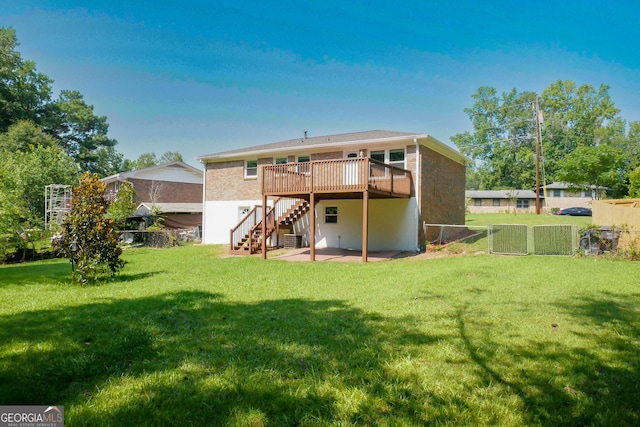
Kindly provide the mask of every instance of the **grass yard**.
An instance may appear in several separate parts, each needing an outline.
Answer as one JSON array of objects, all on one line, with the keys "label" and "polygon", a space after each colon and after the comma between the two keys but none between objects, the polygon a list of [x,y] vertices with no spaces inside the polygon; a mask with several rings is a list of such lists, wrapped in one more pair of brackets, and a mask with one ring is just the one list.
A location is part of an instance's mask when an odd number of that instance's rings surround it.
[{"label": "grass yard", "polygon": [[0,267],[0,404],[64,404],[66,425],[228,425],[232,426],[463,425],[533,426],[538,425],[639,425],[640,417],[640,263],[592,257],[516,257],[476,255],[430,259],[409,258],[377,263],[293,263],[249,257],[221,258],[222,246],[194,246],[160,250],[144,249],[126,250],[128,264],[118,277],[100,285],[84,287],[69,284],[69,263],[58,260]]}]

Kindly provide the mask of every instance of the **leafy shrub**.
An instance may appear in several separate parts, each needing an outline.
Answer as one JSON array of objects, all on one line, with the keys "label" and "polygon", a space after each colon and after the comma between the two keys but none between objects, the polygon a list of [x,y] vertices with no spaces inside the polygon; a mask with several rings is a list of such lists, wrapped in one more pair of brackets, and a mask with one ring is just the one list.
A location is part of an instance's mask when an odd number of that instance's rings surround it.
[{"label": "leafy shrub", "polygon": [[125,263],[120,257],[122,250],[119,245],[119,237],[115,229],[114,220],[106,217],[109,202],[104,198],[105,185],[96,174],[85,173],[80,180],[80,185],[73,189],[71,212],[66,218],[63,224],[61,250],[64,256],[69,258],[74,268],[72,274],[74,280],[84,284],[95,279],[107,272],[113,275],[121,269]]}]

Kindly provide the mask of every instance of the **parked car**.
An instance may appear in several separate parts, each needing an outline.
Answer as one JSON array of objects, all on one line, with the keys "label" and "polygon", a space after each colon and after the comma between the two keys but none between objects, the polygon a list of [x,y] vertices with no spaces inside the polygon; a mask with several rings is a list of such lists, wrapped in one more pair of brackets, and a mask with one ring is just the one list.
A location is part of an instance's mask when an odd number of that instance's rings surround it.
[{"label": "parked car", "polygon": [[559,215],[580,216],[592,216],[592,211],[590,208],[578,207],[570,207],[572,208],[567,208],[558,210],[554,212],[555,215]]}]

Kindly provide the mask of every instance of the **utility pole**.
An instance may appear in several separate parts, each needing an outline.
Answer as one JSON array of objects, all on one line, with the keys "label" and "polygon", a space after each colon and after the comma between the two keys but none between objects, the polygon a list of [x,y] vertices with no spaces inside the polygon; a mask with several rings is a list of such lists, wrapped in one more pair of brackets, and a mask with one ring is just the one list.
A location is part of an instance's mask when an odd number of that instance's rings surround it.
[{"label": "utility pole", "polygon": [[536,201],[536,213],[538,216],[541,212],[540,189],[540,120],[539,97],[536,95],[535,108],[536,136]]}]

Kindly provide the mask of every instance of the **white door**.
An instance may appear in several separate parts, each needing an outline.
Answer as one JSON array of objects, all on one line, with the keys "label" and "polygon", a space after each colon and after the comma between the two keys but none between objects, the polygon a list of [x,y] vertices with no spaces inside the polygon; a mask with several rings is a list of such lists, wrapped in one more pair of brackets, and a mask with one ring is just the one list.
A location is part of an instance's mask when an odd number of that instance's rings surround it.
[{"label": "white door", "polygon": [[[345,165],[343,184],[346,185],[358,185],[359,183],[358,164],[357,160],[352,162],[347,162]],[[348,152],[345,157],[347,159],[354,159],[359,157],[359,154],[355,152]]]}]

